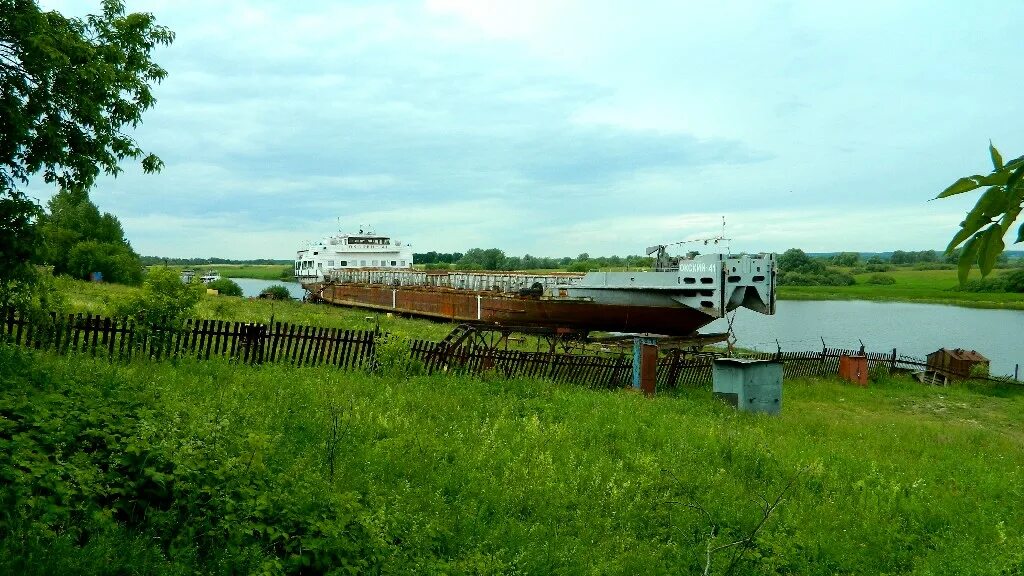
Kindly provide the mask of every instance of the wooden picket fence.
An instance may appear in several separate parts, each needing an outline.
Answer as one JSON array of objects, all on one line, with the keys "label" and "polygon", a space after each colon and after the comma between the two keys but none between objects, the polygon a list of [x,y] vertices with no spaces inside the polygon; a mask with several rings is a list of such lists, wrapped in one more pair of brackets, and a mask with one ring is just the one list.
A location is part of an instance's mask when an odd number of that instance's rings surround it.
[{"label": "wooden picket fence", "polygon": [[160,324],[139,325],[129,320],[79,314],[31,320],[8,310],[3,319],[0,331],[11,343],[37,349],[51,350],[59,354],[82,352],[94,356],[102,355],[114,360],[127,360],[139,356],[155,360],[171,358],[188,358],[207,359],[218,357],[249,364],[261,364],[265,362],[284,362],[299,366],[335,365],[341,368],[360,368],[374,358],[375,333],[371,331],[322,328],[277,322],[272,325],[214,320],[188,319],[179,327],[173,328]]},{"label": "wooden picket fence", "polygon": [[[343,369],[362,369],[376,366],[376,340],[387,335],[374,330],[349,330],[282,323],[264,324],[194,319],[174,329],[158,324],[139,325],[129,320],[79,314],[63,317],[51,316],[33,320],[8,311],[1,316],[0,334],[13,344],[65,354],[75,352],[117,360],[191,358],[201,359],[226,358],[244,364],[285,363],[297,366],[331,365]],[[472,343],[451,348],[444,342],[414,340],[409,343],[411,360],[420,363],[428,374],[440,372],[479,374],[489,371],[507,378],[526,377],[605,388],[620,388],[632,384],[632,355],[609,356],[499,350]],[[675,350],[661,356],[656,374],[658,389],[711,385],[714,360],[724,354]],[[820,351],[757,353],[750,357],[782,361],[786,378],[830,375],[838,372],[839,357],[860,351],[824,348]],[[900,355],[894,350],[890,353],[866,353],[869,369],[882,368],[890,372],[920,370],[926,367],[925,360]]]}]

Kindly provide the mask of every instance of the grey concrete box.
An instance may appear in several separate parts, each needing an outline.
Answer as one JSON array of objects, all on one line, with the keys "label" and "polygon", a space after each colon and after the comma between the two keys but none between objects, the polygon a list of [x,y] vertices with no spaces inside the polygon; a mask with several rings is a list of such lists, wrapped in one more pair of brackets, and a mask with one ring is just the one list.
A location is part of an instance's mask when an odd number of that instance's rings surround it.
[{"label": "grey concrete box", "polygon": [[779,362],[768,360],[754,360],[731,358],[722,358],[714,360],[713,373],[713,395],[743,411],[761,412],[771,414],[777,414],[781,411],[782,397],[783,365]]}]

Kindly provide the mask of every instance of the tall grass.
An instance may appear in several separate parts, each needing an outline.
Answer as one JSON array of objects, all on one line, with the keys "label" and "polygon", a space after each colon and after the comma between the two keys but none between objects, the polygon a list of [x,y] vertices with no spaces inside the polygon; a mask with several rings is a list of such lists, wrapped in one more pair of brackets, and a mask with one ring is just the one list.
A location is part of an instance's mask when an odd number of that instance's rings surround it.
[{"label": "tall grass", "polygon": [[[689,390],[650,399],[625,391],[602,392],[535,381],[445,376],[376,375],[270,365],[249,368],[222,361],[116,365],[77,356],[62,358],[1,348],[0,371],[9,393],[0,407],[0,439],[10,443],[11,403],[21,406],[63,395],[85,404],[91,396],[72,393],[85,382],[100,382],[111,397],[136,397],[139,427],[165,446],[192,446],[187,450],[160,452],[174,467],[220,474],[218,465],[195,457],[216,442],[219,461],[238,462],[265,481],[277,498],[313,505],[317,494],[353,494],[360,540],[353,553],[384,573],[508,574],[591,573],[624,574],[701,573],[710,533],[720,545],[747,536],[761,519],[762,498],[773,499],[794,476],[795,483],[743,556],[737,574],[1015,574],[1024,568],[1024,484],[1018,474],[1024,462],[1024,399],[1016,390],[990,387],[929,388],[901,380],[886,380],[867,390],[824,380],[787,381],[781,417],[740,414],[712,400],[709,390]],[[106,549],[129,573],[134,562],[180,571],[226,572],[267,565],[267,558],[206,553],[164,546],[146,524],[136,528],[114,525],[112,536],[124,549],[88,537],[36,557],[44,574]],[[67,410],[59,415],[65,426],[97,427],[86,412]],[[9,554],[25,549],[28,531],[5,533],[2,550]],[[724,573],[735,549],[713,555],[712,573]],[[11,555],[0,559],[0,572],[24,565]],[[0,472],[19,466],[1,450]],[[80,457],[71,444],[58,457],[69,462]],[[204,523],[202,506],[182,522]],[[328,544],[303,540],[306,551]],[[37,542],[62,538],[60,528]],[[225,489],[242,480],[229,474]]]}]

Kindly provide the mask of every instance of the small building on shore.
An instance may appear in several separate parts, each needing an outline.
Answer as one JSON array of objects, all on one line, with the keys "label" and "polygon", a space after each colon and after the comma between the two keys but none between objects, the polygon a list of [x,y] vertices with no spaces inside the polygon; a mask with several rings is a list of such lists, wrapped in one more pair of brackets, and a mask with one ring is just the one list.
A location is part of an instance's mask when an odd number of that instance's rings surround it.
[{"label": "small building on shore", "polygon": [[928,370],[936,372],[950,378],[967,378],[973,373],[981,372],[988,376],[989,368],[989,359],[975,350],[967,350],[959,348],[951,349],[943,348],[927,355]]}]

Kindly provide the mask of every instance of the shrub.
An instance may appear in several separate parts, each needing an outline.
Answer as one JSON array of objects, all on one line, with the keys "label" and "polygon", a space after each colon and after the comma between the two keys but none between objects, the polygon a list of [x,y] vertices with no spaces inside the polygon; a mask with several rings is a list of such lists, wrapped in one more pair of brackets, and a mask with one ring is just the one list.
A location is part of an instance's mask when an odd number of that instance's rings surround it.
[{"label": "shrub", "polygon": [[1011,292],[1024,293],[1024,269],[1019,269],[1003,275],[1006,291]]},{"label": "shrub", "polygon": [[262,290],[259,297],[264,299],[279,300],[291,300],[292,298],[288,288],[282,285],[272,285]]},{"label": "shrub", "polygon": [[376,339],[374,348],[375,360],[373,370],[379,374],[389,376],[409,376],[423,373],[423,367],[421,363],[412,358],[408,341],[393,334],[386,334]]},{"label": "shrub", "polygon": [[207,283],[205,287],[217,290],[221,295],[242,297],[243,293],[242,288],[235,282],[228,278],[220,278],[220,279]]},{"label": "shrub", "polygon": [[854,285],[857,281],[850,275],[830,268],[818,273],[798,271],[784,272],[779,276],[779,285],[804,286],[845,286]]},{"label": "shrub", "polygon": [[869,262],[865,267],[866,271],[871,272],[887,272],[893,270],[893,266],[889,264],[878,262]]},{"label": "shrub", "polygon": [[896,283],[896,279],[890,275],[878,273],[874,273],[868,278],[866,282],[867,284],[880,285],[891,285]]},{"label": "shrub", "polygon": [[972,279],[954,288],[955,291],[970,292],[1003,292],[1007,291],[1006,277],[997,277],[985,279]]},{"label": "shrub", "polygon": [[191,283],[183,283],[178,272],[165,267],[153,267],[148,272],[141,291],[122,305],[118,311],[119,315],[130,317],[143,326],[156,323],[169,328],[180,327],[186,319],[192,316],[205,288],[203,284],[197,282]]},{"label": "shrub", "polygon": [[[354,492],[327,491],[315,477],[297,478],[262,463],[272,439],[231,424],[228,418],[190,418],[175,413],[169,425],[158,396],[110,371],[81,374],[43,372],[33,366],[33,358],[21,350],[0,346],[0,378],[6,385],[0,392],[0,422],[5,422],[0,454],[0,540],[17,555],[19,546],[65,538],[84,546],[105,534],[139,534],[144,542],[153,543],[171,560],[199,564],[192,573],[208,573],[219,564],[225,573],[321,574],[377,572],[380,562],[377,531],[364,520],[365,511]],[[10,560],[0,557],[0,572]]]}]

